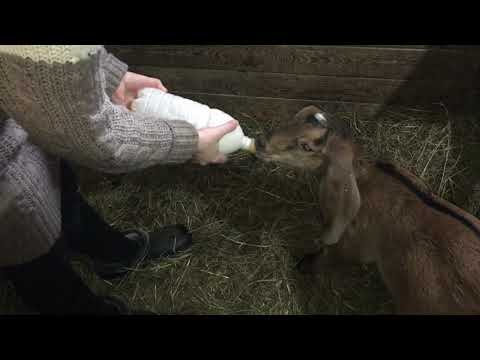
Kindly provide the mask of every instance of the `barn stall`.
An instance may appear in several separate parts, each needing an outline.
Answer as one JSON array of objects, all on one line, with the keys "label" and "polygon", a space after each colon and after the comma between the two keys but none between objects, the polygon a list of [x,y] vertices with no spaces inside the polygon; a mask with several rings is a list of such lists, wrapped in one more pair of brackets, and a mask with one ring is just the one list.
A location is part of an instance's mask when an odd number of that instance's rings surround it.
[{"label": "barn stall", "polygon": [[[304,106],[314,104],[335,118],[348,123],[357,141],[365,145],[373,156],[394,161],[419,175],[431,190],[478,216],[480,212],[478,96],[480,48],[473,46],[327,46],[273,45],[237,46],[231,45],[111,45],[106,48],[127,63],[132,71],[159,78],[171,92],[223,110],[238,119],[246,135],[255,136],[287,122]],[[319,178],[269,164],[262,164],[247,154],[239,153],[232,156],[228,164],[210,167],[182,166],[155,167],[142,172],[119,176],[109,176],[78,168],[83,192],[108,221],[123,230],[135,226],[150,230],[172,223],[185,223],[194,233],[195,244],[192,250],[175,259],[149,263],[143,268],[133,271],[127,278],[113,282],[101,281],[92,274],[88,259],[76,258],[74,264],[97,292],[121,295],[134,306],[145,307],[160,313],[217,314],[379,314],[392,312],[391,300],[374,266],[361,266],[336,273],[327,273],[315,278],[301,277],[295,270],[295,264],[321,229],[315,199]],[[22,307],[9,285],[0,288],[0,303],[6,312],[21,311]]]}]

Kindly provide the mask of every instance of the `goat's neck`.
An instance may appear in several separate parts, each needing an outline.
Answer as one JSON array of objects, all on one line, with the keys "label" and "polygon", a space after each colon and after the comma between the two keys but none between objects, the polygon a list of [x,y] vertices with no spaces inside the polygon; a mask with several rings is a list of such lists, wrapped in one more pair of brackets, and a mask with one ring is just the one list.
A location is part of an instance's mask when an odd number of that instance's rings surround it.
[{"label": "goat's neck", "polygon": [[362,146],[359,145],[352,142],[351,146],[353,154],[353,168],[356,179],[359,184],[367,182],[372,176],[375,170],[374,163],[375,165],[375,160],[370,157],[368,153],[364,150]]}]

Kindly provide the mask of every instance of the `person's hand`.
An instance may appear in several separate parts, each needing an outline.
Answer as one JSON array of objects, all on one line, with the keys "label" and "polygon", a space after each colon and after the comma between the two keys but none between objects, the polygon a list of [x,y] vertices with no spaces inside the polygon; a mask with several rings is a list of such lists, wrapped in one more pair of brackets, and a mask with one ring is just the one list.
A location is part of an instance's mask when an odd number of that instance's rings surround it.
[{"label": "person's hand", "polygon": [[115,104],[119,105],[123,105],[129,109],[133,100],[137,98],[139,91],[145,88],[156,88],[166,92],[168,91],[159,79],[149,77],[131,72],[127,72],[124,76],[119,86],[115,92],[112,96],[112,100]]},{"label": "person's hand", "polygon": [[223,163],[227,161],[227,157],[218,151],[218,141],[225,135],[235,130],[239,123],[235,120],[233,120],[216,127],[205,128],[198,131],[198,150],[194,157],[194,161],[202,165]]}]

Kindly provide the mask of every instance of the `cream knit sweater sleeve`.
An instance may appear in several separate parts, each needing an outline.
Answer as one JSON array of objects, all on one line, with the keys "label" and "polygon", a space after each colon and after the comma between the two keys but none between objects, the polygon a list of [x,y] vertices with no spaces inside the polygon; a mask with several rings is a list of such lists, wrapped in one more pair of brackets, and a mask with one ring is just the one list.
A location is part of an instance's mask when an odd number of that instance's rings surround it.
[{"label": "cream knit sweater sleeve", "polygon": [[46,151],[85,166],[106,172],[117,173],[132,171],[159,164],[184,162],[191,158],[197,147],[198,135],[193,126],[183,121],[163,121],[157,118],[132,112],[124,107],[113,104],[110,98],[127,70],[127,66],[106,51],[101,45],[36,45],[16,46],[0,45],[0,108],[26,130],[30,140],[40,146]]}]

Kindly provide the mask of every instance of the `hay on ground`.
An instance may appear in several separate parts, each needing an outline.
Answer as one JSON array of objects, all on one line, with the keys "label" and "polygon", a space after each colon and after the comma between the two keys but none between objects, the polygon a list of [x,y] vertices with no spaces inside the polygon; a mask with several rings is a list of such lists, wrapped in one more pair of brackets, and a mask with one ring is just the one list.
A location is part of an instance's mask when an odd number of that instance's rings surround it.
[{"label": "hay on ground", "polygon": [[[83,191],[89,200],[109,222],[122,230],[139,226],[147,230],[154,230],[166,224],[184,223],[194,232],[195,243],[191,251],[175,259],[148,263],[146,267],[134,270],[126,279],[109,282],[102,281],[92,274],[87,261],[77,259],[74,266],[97,292],[118,294],[126,298],[132,305],[164,313],[221,314],[293,314],[316,313],[343,314],[388,313],[392,311],[391,300],[374,267],[359,266],[343,273],[322,275],[315,279],[300,277],[293,268],[301,255],[320,231],[316,201],[319,179],[301,175],[275,165],[259,163],[245,154],[236,154],[227,165],[215,167],[160,167],[125,176],[101,176],[92,187],[84,183]],[[477,126],[474,121],[456,121],[443,112],[431,113],[409,109],[386,111],[377,119],[362,118],[351,112],[336,112],[336,118],[349,123],[357,140],[366,146],[374,156],[391,159],[419,175],[432,190],[449,200],[461,199],[462,190],[471,178],[469,151],[476,146]],[[255,133],[271,127],[273,123],[261,124],[247,113],[237,113],[237,118],[241,121],[247,133]],[[11,288],[3,287],[0,294],[7,313],[12,307]],[[479,201],[459,203],[475,213]]]}]

